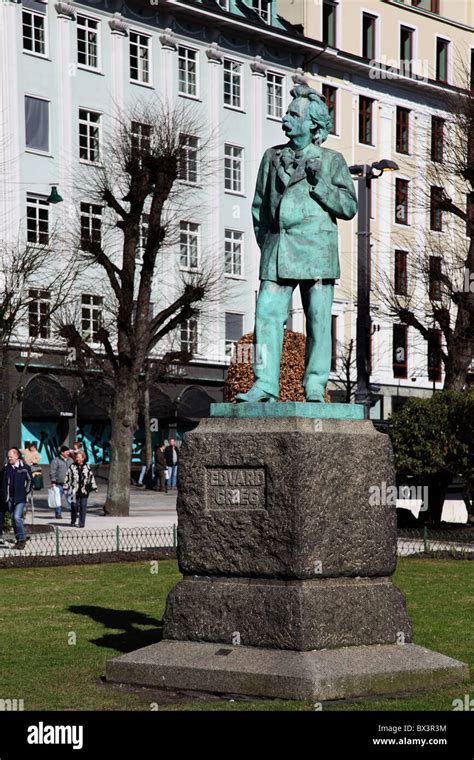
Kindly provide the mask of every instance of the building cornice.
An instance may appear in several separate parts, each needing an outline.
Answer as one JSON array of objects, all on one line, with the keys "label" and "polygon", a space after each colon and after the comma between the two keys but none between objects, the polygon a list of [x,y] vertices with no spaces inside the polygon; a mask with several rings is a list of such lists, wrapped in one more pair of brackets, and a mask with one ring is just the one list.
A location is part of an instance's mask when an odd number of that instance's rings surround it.
[{"label": "building cornice", "polygon": [[410,12],[424,16],[438,22],[442,23],[470,32],[474,32],[474,27],[468,25],[445,16],[424,9],[419,6],[409,5],[402,0],[382,0],[386,5],[390,5],[399,9],[401,8],[408,12]]}]

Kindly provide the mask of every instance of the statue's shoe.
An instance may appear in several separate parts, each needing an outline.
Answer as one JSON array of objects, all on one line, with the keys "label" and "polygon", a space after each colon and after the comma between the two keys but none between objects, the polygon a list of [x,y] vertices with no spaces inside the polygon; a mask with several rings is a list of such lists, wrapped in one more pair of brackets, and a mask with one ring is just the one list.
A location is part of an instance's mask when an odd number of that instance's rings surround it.
[{"label": "statue's shoe", "polygon": [[306,401],[309,402],[315,402],[324,403],[324,397],[320,394],[313,394],[306,397]]},{"label": "statue's shoe", "polygon": [[235,397],[236,402],[274,402],[278,401],[277,397],[273,396],[254,385],[246,392],[238,393]]}]

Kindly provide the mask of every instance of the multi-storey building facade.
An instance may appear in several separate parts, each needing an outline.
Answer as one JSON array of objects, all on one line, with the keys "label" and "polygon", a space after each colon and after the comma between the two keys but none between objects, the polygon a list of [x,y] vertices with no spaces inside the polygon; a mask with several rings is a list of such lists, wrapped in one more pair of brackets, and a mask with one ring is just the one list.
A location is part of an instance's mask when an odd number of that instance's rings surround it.
[{"label": "multi-storey building facade", "polygon": [[[276,4],[262,0],[195,2],[162,0],[158,3],[96,1],[67,3],[26,0],[0,3],[0,111],[2,115],[0,217],[2,241],[21,240],[32,246],[43,243],[58,222],[80,215],[81,236],[91,239],[100,234],[104,208],[87,196],[87,172],[107,159],[103,148],[116,112],[126,113],[138,102],[151,102],[156,98],[189,107],[209,139],[208,167],[201,177],[196,160],[196,136],[186,136],[180,180],[194,191],[193,209],[179,220],[179,241],[158,267],[153,300],[157,311],[177,289],[183,272],[206,268],[223,274],[219,298],[207,307],[205,318],[184,324],[176,337],[181,348],[193,350],[195,360],[164,377],[151,390],[151,415],[158,420],[158,438],[180,433],[208,412],[209,401],[222,399],[222,388],[232,346],[242,333],[252,330],[259,258],[251,223],[251,204],[259,162],[265,148],[282,141],[281,122],[293,80],[322,49],[277,15]],[[83,392],[68,348],[41,319],[55,293],[37,289],[26,319],[13,337],[14,359],[7,396],[27,362],[20,399],[4,435],[10,445],[34,440],[42,443],[45,461],[63,440],[81,437],[95,458],[102,459],[108,440],[107,387],[90,396]],[[93,345],[106,304],[104,286],[93,269],[79,277],[69,301],[79,312],[80,330]],[[63,199],[59,204],[49,202],[52,185]],[[30,340],[34,339],[33,353],[27,351]]]},{"label": "multi-storey building facade", "polygon": [[[380,387],[378,402],[372,416],[385,419],[409,395],[427,396],[443,386],[444,375],[439,357],[428,368],[428,359],[433,356],[433,346],[440,338],[438,330],[433,329],[431,342],[424,340],[414,328],[394,323],[385,312],[380,278],[385,278],[395,295],[400,296],[413,290],[420,301],[427,301],[425,282],[410,282],[414,271],[413,260],[434,254],[429,261],[430,290],[433,296],[444,255],[448,257],[453,238],[448,232],[457,222],[433,210],[430,195],[437,189],[430,187],[430,169],[443,163],[443,144],[449,117],[449,98],[473,82],[474,28],[474,5],[463,0],[371,0],[356,2],[349,0],[278,0],[278,11],[289,21],[303,29],[305,35],[324,44],[324,49],[305,72],[311,84],[326,95],[334,118],[334,131],[325,144],[343,153],[349,165],[371,164],[382,159],[394,160],[400,170],[385,173],[372,184],[371,215],[372,311],[372,382]],[[347,342],[355,335],[357,264],[357,220],[341,226],[340,241],[342,275],[336,295],[335,313],[339,310],[337,335]],[[464,210],[469,186],[458,183],[445,189]]]}]

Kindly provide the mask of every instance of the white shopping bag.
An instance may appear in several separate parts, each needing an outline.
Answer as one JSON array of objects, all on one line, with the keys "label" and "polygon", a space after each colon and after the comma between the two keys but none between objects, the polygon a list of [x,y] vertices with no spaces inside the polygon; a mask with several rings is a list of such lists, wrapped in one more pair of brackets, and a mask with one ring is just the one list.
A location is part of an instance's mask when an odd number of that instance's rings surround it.
[{"label": "white shopping bag", "polygon": [[51,486],[48,490],[48,507],[52,509],[57,509],[61,507],[61,494],[59,488],[56,486]]}]

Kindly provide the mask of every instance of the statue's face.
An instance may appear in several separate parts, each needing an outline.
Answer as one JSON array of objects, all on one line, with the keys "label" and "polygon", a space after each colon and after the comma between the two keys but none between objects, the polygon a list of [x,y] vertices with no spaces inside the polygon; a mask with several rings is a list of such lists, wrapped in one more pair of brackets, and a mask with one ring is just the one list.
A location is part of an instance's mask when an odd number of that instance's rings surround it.
[{"label": "statue's face", "polygon": [[282,128],[288,138],[308,138],[309,142],[312,138],[312,128],[314,131],[314,126],[311,120],[307,115],[308,111],[308,100],[303,98],[295,98],[289,105],[286,113],[282,120]]}]

